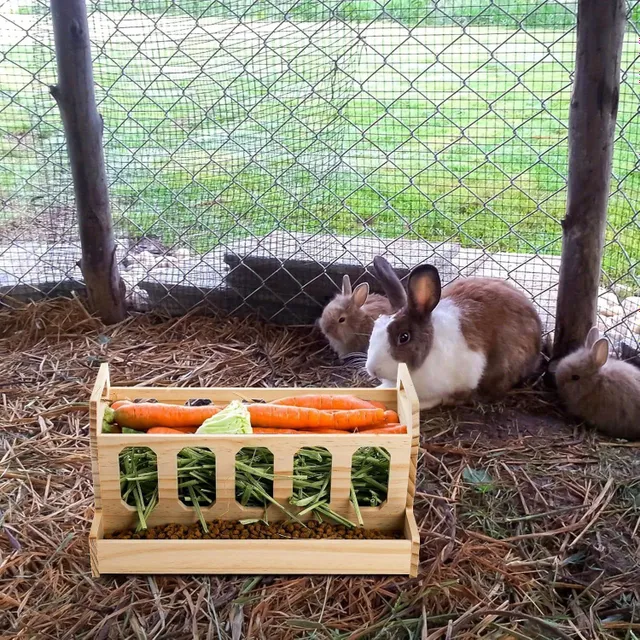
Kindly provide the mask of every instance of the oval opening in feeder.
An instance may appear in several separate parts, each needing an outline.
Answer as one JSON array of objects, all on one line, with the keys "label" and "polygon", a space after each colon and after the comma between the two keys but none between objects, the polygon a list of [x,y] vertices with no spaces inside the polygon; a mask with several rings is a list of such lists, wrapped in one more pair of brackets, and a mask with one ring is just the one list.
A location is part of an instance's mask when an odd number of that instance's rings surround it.
[{"label": "oval opening in feeder", "polygon": [[303,447],[295,454],[293,466],[293,494],[290,500],[291,504],[300,508],[299,517],[315,513],[321,517],[327,516],[331,497],[331,485],[332,455],[326,447]]},{"label": "oval opening in feeder", "polygon": [[178,496],[180,501],[186,506],[195,510],[199,513],[201,509],[208,509],[215,503],[216,495],[216,456],[209,448],[201,447],[185,447],[177,454]]},{"label": "oval opening in feeder", "polygon": [[267,447],[244,447],[236,454],[235,477],[235,492],[237,502],[246,507],[267,507],[271,502],[269,498],[273,499],[274,469],[274,455]]},{"label": "oval opening in feeder", "polygon": [[158,487],[158,467],[156,454],[150,447],[126,447],[121,450],[119,454],[120,484],[120,492],[122,501],[127,507],[136,511],[138,518],[138,529],[147,529],[147,519],[159,502]]},{"label": "oval opening in feeder", "polygon": [[351,499],[353,504],[354,500],[359,507],[381,507],[387,499],[388,493],[390,463],[391,457],[389,451],[382,447],[361,447],[353,453],[351,468]]}]

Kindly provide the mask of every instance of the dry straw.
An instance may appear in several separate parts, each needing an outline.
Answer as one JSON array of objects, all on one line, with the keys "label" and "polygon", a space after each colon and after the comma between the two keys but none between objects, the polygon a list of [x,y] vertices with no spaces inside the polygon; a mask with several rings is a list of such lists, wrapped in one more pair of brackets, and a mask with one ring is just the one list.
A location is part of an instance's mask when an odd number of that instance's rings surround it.
[{"label": "dry straw", "polygon": [[191,639],[383,639],[460,640],[509,638],[640,639],[640,457],[638,449],[603,441],[559,416],[552,398],[532,390],[518,391],[499,404],[424,414],[415,509],[422,540],[419,578],[227,577],[90,577],[87,538],[93,502],[88,445],[86,402],[100,361],[109,360],[114,384],[281,386],[297,385],[346,386],[367,381],[361,373],[335,365],[323,344],[303,328],[282,329],[247,320],[204,319],[192,316],[169,320],[138,315],[115,327],[104,328],[75,300],[58,300],[0,312],[0,638],[94,640],[154,638]]}]

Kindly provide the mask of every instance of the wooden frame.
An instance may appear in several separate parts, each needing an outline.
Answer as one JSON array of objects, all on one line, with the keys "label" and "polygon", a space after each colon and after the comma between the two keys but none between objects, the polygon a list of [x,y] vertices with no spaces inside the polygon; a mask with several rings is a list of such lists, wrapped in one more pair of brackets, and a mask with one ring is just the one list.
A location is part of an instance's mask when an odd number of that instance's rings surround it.
[{"label": "wooden frame", "polygon": [[[419,404],[407,368],[401,364],[396,389],[222,388],[180,388],[114,387],[110,385],[108,365],[102,364],[90,399],[90,437],[95,499],[95,515],[90,534],[91,565],[94,577],[103,573],[302,574],[399,574],[418,575],[419,535],[413,511],[419,438]],[[196,512],[179,501],[176,458],[181,448],[198,446],[210,448],[216,456],[216,500],[212,507],[201,510],[207,519],[240,519],[263,516],[263,509],[243,507],[235,500],[235,454],[244,447],[267,447],[274,455],[274,498],[291,510],[288,500],[292,490],[293,456],[304,446],[323,446],[332,454],[331,508],[352,520],[355,514],[349,500],[351,457],[360,447],[375,446],[385,448],[391,456],[387,501],[379,507],[360,508],[366,527],[404,531],[404,538],[391,540],[135,540],[105,539],[104,534],[134,525],[136,512],[123,502],[120,495],[118,455],[122,449],[135,446],[148,447],[156,453],[158,462],[159,503],[148,519],[150,526],[172,522],[187,524],[197,522]],[[354,394],[365,399],[378,400],[397,410],[403,424],[407,424],[407,434],[388,435],[378,434],[189,435],[102,434],[103,415],[108,403],[119,399],[154,398],[163,402],[182,404],[191,399],[209,399],[219,404],[235,400],[267,400],[306,393]],[[270,520],[277,521],[286,516],[275,505],[266,510]]]}]

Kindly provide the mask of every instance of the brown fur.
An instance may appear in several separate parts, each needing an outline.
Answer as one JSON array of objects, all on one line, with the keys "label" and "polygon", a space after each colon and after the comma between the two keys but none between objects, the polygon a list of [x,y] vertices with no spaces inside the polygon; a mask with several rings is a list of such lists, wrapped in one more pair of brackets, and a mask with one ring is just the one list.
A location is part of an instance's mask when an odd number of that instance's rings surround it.
[{"label": "brown fur", "polygon": [[[325,308],[319,321],[319,327],[340,358],[349,353],[366,353],[375,320],[379,315],[391,313],[391,305],[385,297],[377,294],[368,294],[368,286],[366,296],[361,295],[362,289],[356,288],[353,293],[345,294],[346,293],[337,294],[334,298]],[[350,291],[350,286],[343,285],[343,291]],[[363,296],[365,301],[360,305]],[[339,322],[341,318],[345,318],[343,322]]]},{"label": "brown fur", "polygon": [[478,278],[456,280],[443,289],[442,298],[452,298],[461,310],[461,330],[471,349],[484,352],[487,356],[487,366],[478,391],[485,395],[500,395],[507,391],[533,372],[539,363],[542,341],[542,325],[534,306],[522,293],[506,282],[498,279]]},{"label": "brown fur", "polygon": [[597,340],[598,334],[593,328],[584,347],[565,357],[556,366],[556,380],[558,391],[568,410],[571,414],[584,420],[609,436],[633,440],[640,439],[640,370],[632,365],[615,360],[608,360],[608,344],[605,338]]}]

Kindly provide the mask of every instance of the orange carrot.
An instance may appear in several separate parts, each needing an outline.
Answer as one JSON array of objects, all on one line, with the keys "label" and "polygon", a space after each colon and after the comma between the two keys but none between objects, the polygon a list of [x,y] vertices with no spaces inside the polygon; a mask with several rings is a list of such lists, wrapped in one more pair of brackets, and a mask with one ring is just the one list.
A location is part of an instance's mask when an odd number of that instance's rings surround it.
[{"label": "orange carrot", "polygon": [[303,407],[294,407],[270,404],[253,404],[248,406],[253,427],[310,429],[323,428],[349,430],[359,427],[381,423],[384,419],[384,411],[380,409],[364,409],[331,411],[321,411],[316,409]]},{"label": "orange carrot", "polygon": [[108,408],[105,412],[105,419],[109,422],[117,422],[120,426],[144,431],[159,425],[171,428],[184,427],[199,427],[205,420],[219,412],[221,408],[210,405],[206,406],[190,406],[155,403],[129,403],[121,406],[115,410]]},{"label": "orange carrot", "polygon": [[391,425],[387,425],[379,428],[367,429],[360,431],[360,433],[365,434],[405,434],[407,430],[405,425],[395,424]]},{"label": "orange carrot", "polygon": [[352,395],[331,395],[309,394],[298,396],[288,397],[273,401],[269,404],[319,409],[317,410],[344,410],[367,409],[376,408],[369,402]]},{"label": "orange carrot", "polygon": [[267,428],[253,428],[252,431],[256,434],[297,434],[302,432],[294,429]]},{"label": "orange carrot", "polygon": [[131,404],[133,403],[129,400],[120,400],[113,402],[111,405],[111,409],[115,410],[127,404]]},{"label": "orange carrot", "polygon": [[356,431],[359,432],[367,431],[372,429],[376,429],[383,428],[387,426],[390,426],[390,424],[385,422],[381,422],[379,423],[378,423],[357,428]]},{"label": "orange carrot", "polygon": [[385,410],[384,415],[385,423],[391,424],[395,424],[399,422],[399,418],[398,413],[392,410]]},{"label": "orange carrot", "polygon": [[158,427],[153,427],[147,430],[146,434],[177,434],[182,435],[186,432],[184,430],[176,428],[157,426]]},{"label": "orange carrot", "polygon": [[311,434],[343,434],[352,433],[351,431],[326,428],[316,428],[318,429],[296,431],[296,433]]},{"label": "orange carrot", "polygon": [[179,432],[183,434],[193,434],[197,432],[198,427],[191,427],[193,426],[183,427],[177,426],[173,427],[169,427],[162,425],[158,425],[150,428],[146,433],[150,433],[152,429],[171,429],[175,431]]},{"label": "orange carrot", "polygon": [[374,400],[370,401],[369,401],[372,406],[376,408],[380,408],[384,410],[386,410],[386,406],[384,403],[377,401],[372,401]]}]

